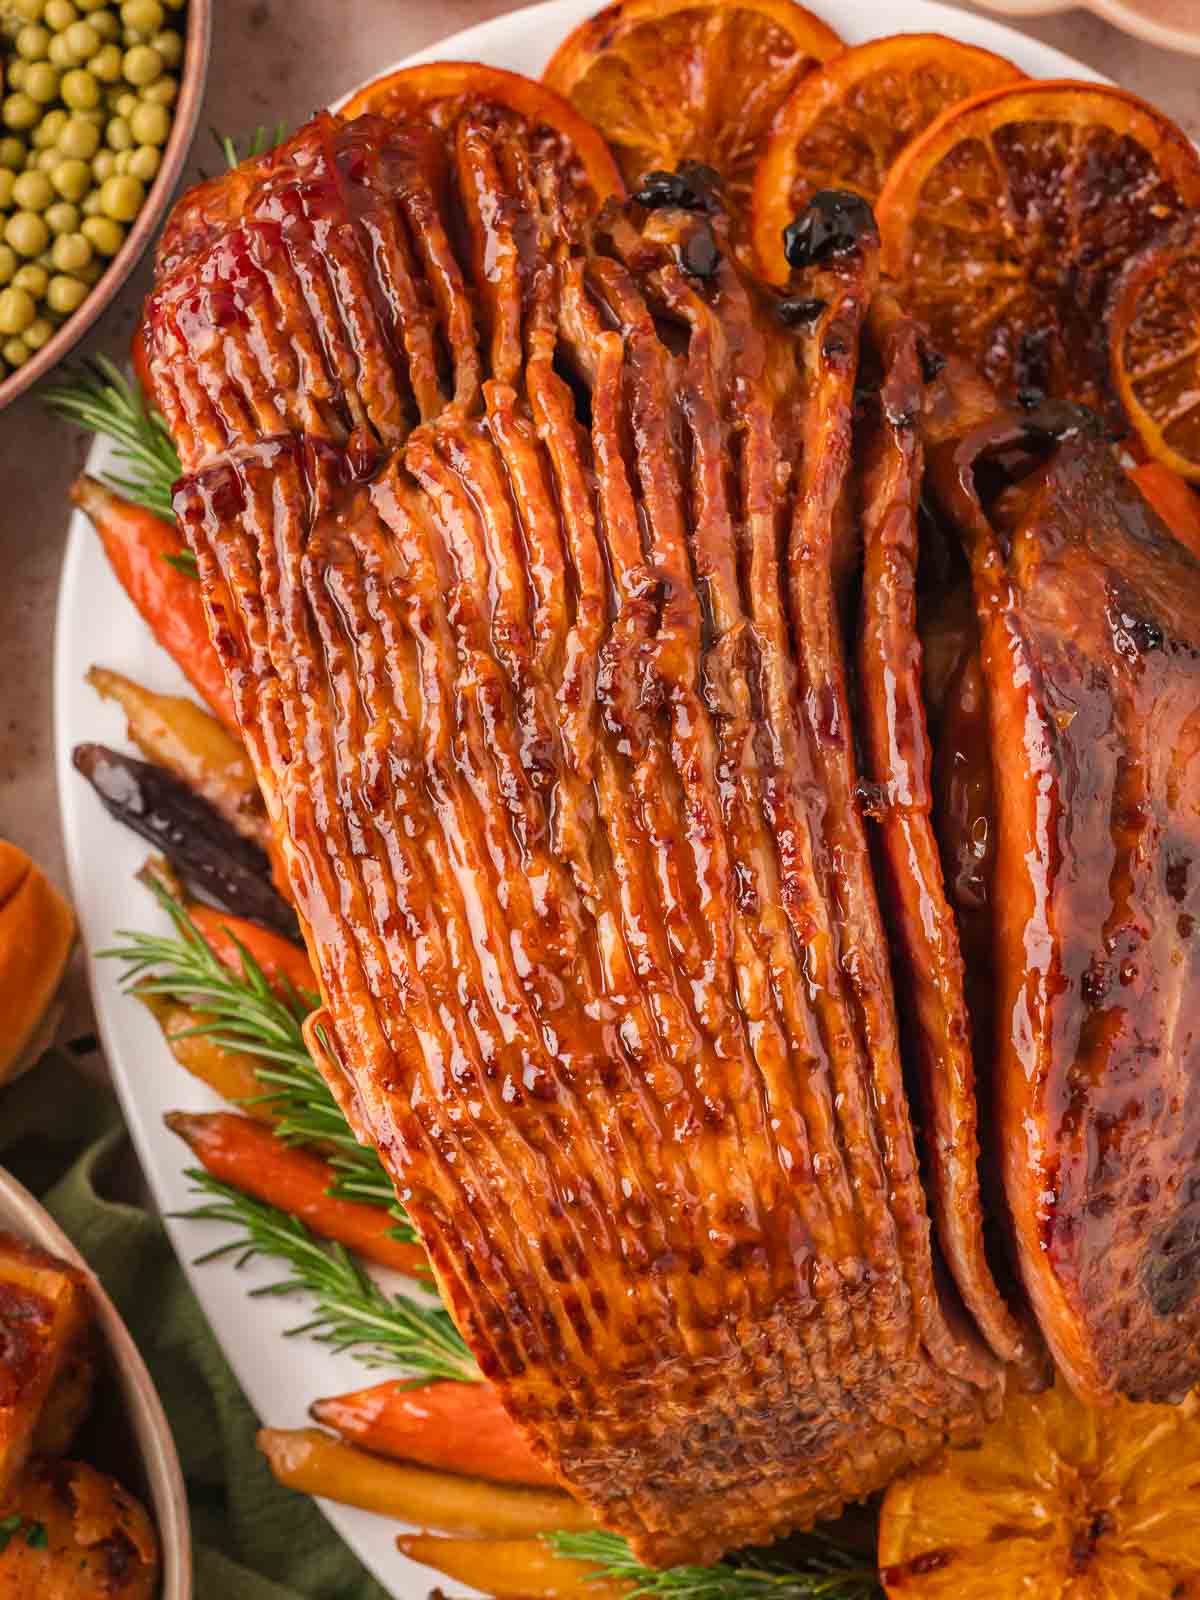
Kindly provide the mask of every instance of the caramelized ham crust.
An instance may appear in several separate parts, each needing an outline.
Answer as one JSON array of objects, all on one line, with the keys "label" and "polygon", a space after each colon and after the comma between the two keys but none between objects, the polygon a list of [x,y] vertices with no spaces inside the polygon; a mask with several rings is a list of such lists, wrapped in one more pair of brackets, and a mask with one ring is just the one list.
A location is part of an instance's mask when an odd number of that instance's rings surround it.
[{"label": "caramelized ham crust", "polygon": [[863,508],[864,563],[858,660],[860,727],[868,776],[877,786],[875,819],[881,886],[888,902],[895,957],[908,1001],[923,1121],[927,1178],[938,1237],[960,1295],[997,1356],[1020,1367],[1027,1383],[1045,1379],[1045,1352],[1033,1326],[1011,1309],[997,1286],[985,1251],[975,1066],[960,940],[944,887],[938,840],[933,826],[932,755],[922,694],[922,652],[917,630],[918,509],[924,464],[920,425],[924,406],[917,325],[892,318],[882,337],[883,383],[864,443]]},{"label": "caramelized ham crust", "polygon": [[1085,425],[1068,434],[1043,469],[984,507],[985,467],[1024,451],[1041,423],[989,423],[935,454],[932,478],[963,533],[972,567],[990,724],[997,842],[993,890],[999,1148],[1022,1276],[1058,1365],[1082,1396],[1178,1399],[1200,1379],[1200,1037],[1195,1029],[1200,980],[1194,931],[1200,895],[1200,562],[1175,541]]},{"label": "caramelized ham crust", "polygon": [[[834,590],[845,516],[859,331],[874,281],[874,237],[807,276],[802,292],[824,306],[807,328],[790,333],[733,265],[719,212],[610,210],[581,230],[512,120],[467,107],[418,169],[458,266],[418,240],[421,223],[367,180],[355,211],[343,151],[377,145],[364,174],[428,139],[428,128],[319,120],[250,186],[207,196],[191,253],[168,249],[149,315],[153,374],[190,470],[176,497],[322,986],[326,1072],[354,1128],[381,1151],[465,1337],[542,1458],[651,1562],[706,1560],[829,1515],[999,1409],[1004,1373],[939,1284],[901,1074],[890,976],[861,815]],[[382,259],[361,247],[361,214],[406,228],[414,305],[428,307],[444,358],[431,411],[419,407],[400,299],[355,287]],[[316,208],[351,224],[325,227],[320,295],[307,254]]]}]

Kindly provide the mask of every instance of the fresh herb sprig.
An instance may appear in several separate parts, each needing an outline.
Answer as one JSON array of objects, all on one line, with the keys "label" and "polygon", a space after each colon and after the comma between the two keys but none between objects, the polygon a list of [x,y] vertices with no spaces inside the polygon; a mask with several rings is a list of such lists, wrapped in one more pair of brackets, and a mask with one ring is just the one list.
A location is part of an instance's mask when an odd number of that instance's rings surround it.
[{"label": "fresh herb sprig", "polygon": [[255,1056],[266,1102],[276,1119],[276,1132],[287,1141],[321,1148],[338,1175],[331,1193],[391,1208],[396,1217],[395,1237],[415,1242],[416,1236],[395,1199],[393,1186],[375,1151],[358,1143],[309,1053],[301,1028],[318,997],[289,987],[283,996],[275,991],[252,954],[237,940],[242,971],[234,972],[215,957],[182,905],[151,869],[141,876],[173,922],[173,934],[119,931],[121,943],[100,953],[123,964],[124,987],[166,996],[197,1011],[199,1020],[187,1033],[205,1034],[221,1047]]},{"label": "fresh herb sprig", "polygon": [[52,412],[116,443],[115,457],[124,464],[124,475],[105,478],[111,488],[166,519],[173,520],[172,499],[173,485],[182,474],[180,459],[163,418],[147,402],[136,382],[129,382],[111,360],[100,354],[74,371],[65,382],[51,386],[42,393],[46,404]]},{"label": "fresh herb sprig", "polygon": [[807,1536],[792,1565],[747,1553],[710,1567],[680,1566],[659,1570],[644,1567],[619,1535],[599,1531],[548,1534],[545,1540],[557,1554],[597,1566],[596,1580],[609,1579],[632,1585],[629,1597],[654,1596],[666,1600],[883,1600],[876,1570],[859,1555],[818,1534]]},{"label": "fresh herb sprig", "polygon": [[214,127],[211,132],[230,170],[237,167],[242,161],[256,157],[279,145],[287,135],[287,122],[281,119],[272,129],[259,124],[247,141],[245,151],[240,153],[236,139],[229,135],[223,135]]},{"label": "fresh herb sprig", "polygon": [[479,1369],[445,1309],[402,1294],[387,1295],[343,1246],[319,1240],[303,1223],[271,1204],[253,1198],[200,1169],[189,1169],[186,1174],[203,1197],[202,1203],[181,1215],[189,1219],[217,1222],[237,1228],[237,1236],[199,1257],[200,1263],[235,1255],[239,1266],[258,1256],[284,1262],[290,1270],[283,1280],[252,1290],[252,1296],[273,1297],[307,1292],[314,1301],[311,1317],[288,1332],[290,1336],[308,1334],[340,1351],[350,1350],[368,1366],[397,1365],[422,1378],[481,1382]]},{"label": "fresh herb sprig", "polygon": [[18,1512],[0,1519],[0,1554],[6,1550],[14,1537],[22,1533],[26,1543],[30,1548],[43,1549],[48,1546],[48,1535],[44,1524],[39,1521],[25,1518]]}]

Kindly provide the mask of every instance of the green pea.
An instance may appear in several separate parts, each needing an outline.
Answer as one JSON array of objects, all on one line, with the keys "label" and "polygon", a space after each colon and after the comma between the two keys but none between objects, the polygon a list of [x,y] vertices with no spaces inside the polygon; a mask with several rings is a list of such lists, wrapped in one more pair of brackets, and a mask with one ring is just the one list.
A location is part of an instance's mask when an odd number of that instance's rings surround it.
[{"label": "green pea", "polygon": [[108,122],[105,132],[106,142],[111,149],[118,152],[131,149],[135,142],[129,123],[124,117],[115,117]]},{"label": "green pea", "polygon": [[39,62],[30,65],[26,75],[24,88],[26,93],[41,105],[48,105],[58,97],[60,83],[59,70],[47,62]]},{"label": "green pea", "polygon": [[47,303],[52,311],[60,315],[69,315],[81,305],[87,294],[87,286],[77,278],[60,273],[51,279],[47,291]]},{"label": "green pea", "polygon": [[10,169],[0,169],[0,210],[7,210],[11,208],[14,190],[15,176]]},{"label": "green pea", "polygon": [[28,62],[38,61],[46,59],[51,36],[45,27],[38,24],[30,24],[23,27],[18,31],[14,43],[17,54]]},{"label": "green pea", "polygon": [[97,188],[89,191],[80,202],[80,208],[84,218],[101,215],[99,188]]},{"label": "green pea", "polygon": [[136,216],[145,198],[144,186],[136,179],[129,175],[120,173],[120,157],[118,157],[118,173],[104,182],[101,188],[101,208],[105,216],[119,222],[129,222]]},{"label": "green pea", "polygon": [[12,135],[6,135],[0,138],[0,168],[11,170],[19,170],[24,164],[26,148],[20,139]]},{"label": "green pea", "polygon": [[100,34],[88,21],[82,19],[71,24],[63,34],[77,61],[81,63],[89,61],[100,48],[102,42]]},{"label": "green pea", "polygon": [[122,73],[122,56],[119,47],[114,43],[105,43],[92,57],[89,64],[89,69],[101,82],[114,86],[120,82]]},{"label": "green pea", "polygon": [[74,0],[77,9],[85,14],[89,14],[106,7],[107,0]]},{"label": "green pea", "polygon": [[64,74],[61,83],[61,96],[65,104],[72,109],[82,111],[91,109],[97,106],[100,100],[100,86],[92,76],[82,69],[74,69]]},{"label": "green pea", "polygon": [[177,81],[169,76],[165,75],[142,89],[141,95],[142,101],[168,106],[173,105],[177,97],[179,87]]},{"label": "green pea", "polygon": [[145,145],[132,152],[128,165],[128,173],[148,185],[157,174],[161,163],[160,151],[152,146]]},{"label": "green pea", "polygon": [[[119,251],[125,235],[125,230],[119,223],[107,215],[85,217],[80,230],[99,254],[106,257],[114,256]],[[108,182],[120,182],[125,180],[113,179]]]},{"label": "green pea", "polygon": [[0,243],[0,287],[10,282],[17,269],[17,258],[14,251],[8,246]]},{"label": "green pea", "polygon": [[127,119],[131,116],[133,111],[139,103],[138,98],[134,93],[126,89],[117,99],[115,103],[116,114]]},{"label": "green pea", "polygon": [[115,157],[115,173],[119,175],[127,175],[130,171],[130,164],[133,153],[132,149],[118,152]]},{"label": "green pea", "polygon": [[156,33],[151,42],[168,68],[175,69],[179,67],[184,53],[184,38],[177,30],[168,28]]},{"label": "green pea", "polygon": [[68,114],[63,108],[55,108],[46,112],[31,135],[31,144],[38,149],[46,148],[54,144],[68,121]]},{"label": "green pea", "polygon": [[25,290],[11,286],[0,292],[0,333],[7,335],[21,334],[35,319],[36,307],[33,297]]},{"label": "green pea", "polygon": [[27,261],[19,267],[13,276],[13,285],[26,291],[38,301],[44,295],[49,275],[45,267],[37,262]]},{"label": "green pea", "polygon": [[56,239],[52,248],[52,262],[57,272],[64,273],[74,273],[86,265],[93,259],[93,248],[86,236],[79,230],[65,232]]},{"label": "green pea", "polygon": [[90,24],[105,42],[116,42],[120,37],[120,26],[118,17],[110,10],[104,9],[93,12],[89,18]]},{"label": "green pea", "polygon": [[42,18],[45,4],[45,0],[10,0],[9,9],[26,22],[39,22]]},{"label": "green pea", "polygon": [[46,24],[56,32],[61,33],[77,19],[79,14],[71,0],[46,0],[43,16]]},{"label": "green pea", "polygon": [[77,116],[67,119],[56,139],[56,146],[63,157],[89,161],[100,147],[100,130],[89,120]]},{"label": "green pea", "polygon": [[125,0],[120,9],[120,14],[123,25],[145,35],[152,35],[163,27],[165,19],[163,8],[156,0]]},{"label": "green pea", "polygon": [[78,207],[70,202],[58,200],[50,204],[43,213],[46,222],[56,240],[60,237],[77,231],[81,217]]},{"label": "green pea", "polygon": [[107,148],[97,152],[92,161],[91,166],[92,174],[97,184],[101,184],[116,173],[116,155]]},{"label": "green pea", "polygon": [[32,169],[49,176],[62,158],[56,148],[51,147],[36,153],[36,158]]},{"label": "green pea", "polygon": [[8,218],[4,232],[5,241],[20,255],[27,258],[37,257],[46,247],[49,239],[49,231],[41,217],[30,211],[16,211]]},{"label": "green pea", "polygon": [[13,131],[26,131],[36,125],[40,115],[40,109],[37,103],[28,95],[21,91],[8,96],[3,102],[2,113],[4,124]]},{"label": "green pea", "polygon": [[13,196],[19,209],[34,212],[43,212],[54,200],[54,190],[43,172],[37,171],[21,173],[13,182]]},{"label": "green pea", "polygon": [[162,58],[152,46],[138,44],[126,51],[123,61],[123,72],[125,79],[136,87],[148,86],[162,74],[163,68]]},{"label": "green pea", "polygon": [[15,337],[5,342],[0,352],[9,366],[15,369],[21,366],[29,357],[31,352],[21,337]]},{"label": "green pea", "polygon": [[59,161],[50,175],[52,183],[59,194],[65,199],[71,201],[79,201],[91,186],[92,171],[84,160],[76,158],[68,158]]},{"label": "green pea", "polygon": [[30,349],[35,351],[41,349],[54,334],[54,324],[44,317],[39,317],[29,324],[22,336]]},{"label": "green pea", "polygon": [[48,58],[50,62],[61,70],[68,70],[77,64],[73,54],[63,35],[55,34],[51,39],[48,49]]},{"label": "green pea", "polygon": [[16,91],[24,90],[30,64],[20,59],[13,59],[9,64],[7,70],[7,84],[10,89]]},{"label": "green pea", "polygon": [[170,130],[171,118],[166,108],[152,103],[143,102],[136,107],[128,123],[135,142],[141,145],[161,145],[165,143]]}]

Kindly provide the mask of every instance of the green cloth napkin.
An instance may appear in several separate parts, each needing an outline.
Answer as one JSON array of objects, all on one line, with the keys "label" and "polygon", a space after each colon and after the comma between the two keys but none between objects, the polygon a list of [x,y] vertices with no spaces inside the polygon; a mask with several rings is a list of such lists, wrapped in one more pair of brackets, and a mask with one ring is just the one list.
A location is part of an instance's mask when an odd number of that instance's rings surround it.
[{"label": "green cloth napkin", "polygon": [[52,1053],[24,1078],[0,1093],[0,1161],[39,1198],[88,1260],[125,1319],[158,1388],[181,1459],[190,1501],[196,1600],[388,1600],[308,1498],[278,1487],[254,1445],[257,1421],[217,1345],[156,1216],[114,1195],[113,1177],[129,1167],[127,1139],[116,1101],[107,1090],[81,1077],[62,1053]]}]

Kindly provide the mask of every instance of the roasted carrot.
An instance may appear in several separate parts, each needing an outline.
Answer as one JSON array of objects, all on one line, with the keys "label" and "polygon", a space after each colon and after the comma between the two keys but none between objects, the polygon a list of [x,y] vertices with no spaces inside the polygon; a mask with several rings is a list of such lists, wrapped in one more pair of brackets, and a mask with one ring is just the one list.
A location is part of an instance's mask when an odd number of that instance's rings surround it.
[{"label": "roasted carrot", "polygon": [[385,1456],[494,1481],[541,1486],[554,1485],[553,1476],[536,1457],[504,1409],[496,1390],[489,1384],[438,1382],[417,1388],[398,1381],[389,1381],[356,1391],[315,1401],[310,1416],[339,1434],[346,1441]]},{"label": "roasted carrot", "polygon": [[222,1098],[231,1102],[247,1102],[245,1109],[249,1115],[264,1123],[275,1121],[269,1106],[259,1100],[268,1090],[257,1074],[258,1059],[248,1053],[234,1051],[217,1044],[209,1036],[192,1032],[203,1020],[197,1012],[161,994],[151,993],[135,986],[133,992],[157,1020],[173,1056],[184,1069],[213,1089]]},{"label": "roasted carrot", "polygon": [[598,1525],[592,1513],[563,1492],[505,1486],[401,1464],[358,1450],[316,1429],[286,1430],[262,1429],[257,1442],[278,1482],[287,1487],[440,1531],[506,1539],[523,1539],[558,1530],[572,1532],[593,1529]]},{"label": "roasted carrot", "polygon": [[246,919],[231,915],[198,901],[188,901],[186,908],[197,930],[214,955],[233,972],[241,974],[242,964],[238,942],[248,951],[276,991],[287,998],[289,988],[306,996],[317,993],[317,984],[305,950],[282,936]]},{"label": "roasted carrot", "polygon": [[127,718],[127,733],[145,757],[179,777],[213,806],[242,836],[267,849],[272,842],[268,820],[256,778],[243,744],[215,717],[189,697],[160,694],[111,669],[92,666],[85,679],[102,697],[119,703]]},{"label": "roasted carrot", "polygon": [[185,1141],[209,1173],[245,1193],[273,1205],[304,1222],[314,1233],[342,1244],[366,1259],[411,1275],[426,1265],[426,1257],[419,1246],[390,1236],[397,1220],[383,1207],[344,1199],[329,1194],[338,1173],[325,1159],[287,1143],[252,1118],[225,1112],[198,1114],[175,1112],[166,1115],[167,1126]]},{"label": "roasted carrot", "polygon": [[1148,462],[1133,469],[1129,474],[1139,490],[1170,529],[1176,539],[1200,559],[1200,498],[1185,480],[1161,462]]},{"label": "roasted carrot", "polygon": [[173,565],[171,559],[186,555],[186,545],[174,525],[123,498],[92,477],[83,474],[72,487],[72,498],[94,524],[115,574],[160,643],[175,660],[211,710],[236,735],[238,727],[232,699],[221,664],[209,637],[199,584],[194,577]]},{"label": "roasted carrot", "polygon": [[407,1534],[397,1537],[397,1547],[409,1558],[501,1600],[566,1600],[570,1597],[592,1597],[596,1600],[616,1600],[630,1593],[630,1585],[599,1577],[595,1565],[557,1555],[540,1539],[478,1539],[446,1537],[428,1534]]}]

